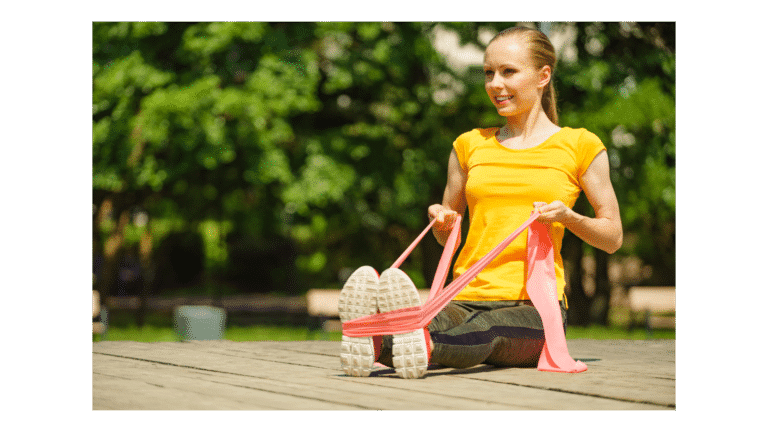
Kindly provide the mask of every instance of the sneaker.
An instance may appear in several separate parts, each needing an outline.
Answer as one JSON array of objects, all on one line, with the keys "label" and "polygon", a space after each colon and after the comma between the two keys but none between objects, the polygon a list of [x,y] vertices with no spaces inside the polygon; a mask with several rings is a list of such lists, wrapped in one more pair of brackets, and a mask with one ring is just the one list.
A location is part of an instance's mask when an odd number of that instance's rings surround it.
[{"label": "sneaker", "polygon": [[[375,269],[369,266],[363,266],[354,271],[344,285],[339,297],[338,307],[340,319],[344,322],[361,317],[375,314],[377,310],[377,300],[379,288],[379,276]],[[349,337],[343,335],[340,358],[342,369],[349,376],[366,377],[370,375],[376,356],[372,337]]]},{"label": "sneaker", "polygon": [[[412,332],[393,335],[393,346],[392,351],[393,363],[397,375],[403,378],[422,378],[428,369],[429,355],[426,329],[419,329]],[[386,312],[411,307],[420,306],[420,298],[417,290],[410,278],[401,270],[396,268],[389,268],[382,273],[379,279],[378,307],[380,312]]]}]

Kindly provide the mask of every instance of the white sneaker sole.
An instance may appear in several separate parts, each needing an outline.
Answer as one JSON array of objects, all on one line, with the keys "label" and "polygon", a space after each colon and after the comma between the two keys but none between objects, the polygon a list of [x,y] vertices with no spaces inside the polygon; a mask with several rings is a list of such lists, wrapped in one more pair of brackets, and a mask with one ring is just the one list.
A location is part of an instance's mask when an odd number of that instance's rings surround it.
[{"label": "white sneaker sole", "polygon": [[[338,307],[341,321],[345,322],[357,318],[374,314],[377,310],[377,300],[379,288],[379,277],[375,269],[369,266],[364,266],[359,268],[349,277],[340,293]],[[366,377],[370,375],[375,360],[374,355],[374,345],[371,337],[354,337],[342,336],[342,344],[340,357],[342,369],[349,376]]]},{"label": "white sneaker sole", "polygon": [[[409,333],[393,335],[393,362],[397,375],[403,378],[420,378],[425,375],[428,367],[428,354],[423,328]],[[418,292],[412,281],[403,271],[396,268],[391,268],[384,271],[379,278],[379,286],[378,307],[381,313],[399,309],[417,306],[421,304]]]}]

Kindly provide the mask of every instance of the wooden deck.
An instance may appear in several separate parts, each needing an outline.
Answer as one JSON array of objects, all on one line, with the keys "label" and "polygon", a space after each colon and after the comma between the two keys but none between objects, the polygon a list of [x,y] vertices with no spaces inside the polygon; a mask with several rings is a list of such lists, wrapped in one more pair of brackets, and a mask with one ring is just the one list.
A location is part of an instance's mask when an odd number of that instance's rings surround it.
[{"label": "wooden deck", "polygon": [[674,410],[676,406],[675,340],[630,341],[624,340],[575,340],[568,341],[571,356],[589,365],[589,370],[580,374],[539,372],[534,368],[499,368],[483,365],[468,369],[431,368],[424,379],[407,380],[397,377],[392,369],[382,368],[366,378],[347,377],[340,370],[338,354],[341,342],[319,341],[285,342],[242,342],[218,341],[144,343],[107,341],[93,343],[93,410],[458,410]]}]

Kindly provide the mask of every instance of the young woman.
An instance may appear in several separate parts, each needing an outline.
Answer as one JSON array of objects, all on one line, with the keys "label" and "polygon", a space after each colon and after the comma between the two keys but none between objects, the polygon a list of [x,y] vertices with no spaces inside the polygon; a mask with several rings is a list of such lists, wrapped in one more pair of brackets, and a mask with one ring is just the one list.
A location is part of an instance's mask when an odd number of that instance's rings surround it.
[{"label": "young woman", "polygon": [[[546,224],[554,245],[557,285],[563,322],[566,323],[565,279],[560,251],[565,228],[593,246],[613,254],[621,245],[623,236],[618,204],[609,176],[609,161],[604,146],[596,135],[583,129],[562,128],[558,126],[555,93],[552,81],[556,56],[553,47],[544,33],[525,27],[514,27],[499,33],[487,46],[484,59],[485,89],[498,114],[506,120],[504,126],[468,131],[457,138],[450,153],[447,180],[442,203],[429,206],[429,220],[437,220],[432,230],[439,243],[444,245],[456,217],[469,209],[469,232],[454,267],[455,277],[461,274],[503,240],[529,217],[535,206],[541,211],[539,221]],[[374,358],[386,365],[395,367],[402,377],[423,377],[427,362],[455,368],[464,368],[483,363],[502,366],[536,366],[544,344],[544,333],[541,318],[529,298],[525,287],[526,236],[520,235],[432,320],[425,331],[379,338],[353,338],[370,349],[371,354],[361,361],[372,365]],[[375,285],[379,291],[371,294],[367,303],[375,310],[384,311],[381,299],[406,291],[416,300],[398,307],[419,305],[414,286],[408,283],[372,284],[372,269],[363,268],[345,285],[346,297]],[[583,189],[595,213],[594,219],[575,213],[572,208]],[[360,358],[352,360],[342,354],[342,366],[346,372],[355,375],[368,375],[359,365]],[[361,312],[341,320],[368,314]],[[413,363],[425,366],[413,369]]]}]

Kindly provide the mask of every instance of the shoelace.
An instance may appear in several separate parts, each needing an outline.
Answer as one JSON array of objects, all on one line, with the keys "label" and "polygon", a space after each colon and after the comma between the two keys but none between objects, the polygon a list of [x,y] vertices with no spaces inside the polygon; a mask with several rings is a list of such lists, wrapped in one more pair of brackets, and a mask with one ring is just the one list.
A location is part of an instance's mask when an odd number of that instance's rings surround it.
[{"label": "shoelace", "polygon": [[[447,286],[444,287],[451,261],[460,240],[461,217],[457,216],[446,244],[436,271],[427,301],[423,305],[357,318],[343,323],[342,330],[344,335],[354,337],[368,337],[389,334],[401,334],[425,328],[436,315],[523,231],[528,227],[528,255],[527,292],[532,302],[541,316],[544,328],[545,342],[538,366],[539,371],[582,372],[588,368],[582,362],[573,360],[567,349],[559,303],[557,297],[556,275],[554,268],[554,253],[550,236],[545,226],[535,219],[541,214],[535,209],[529,218],[503,241]],[[398,268],[435,223],[434,219],[395,262],[391,267]]]}]

